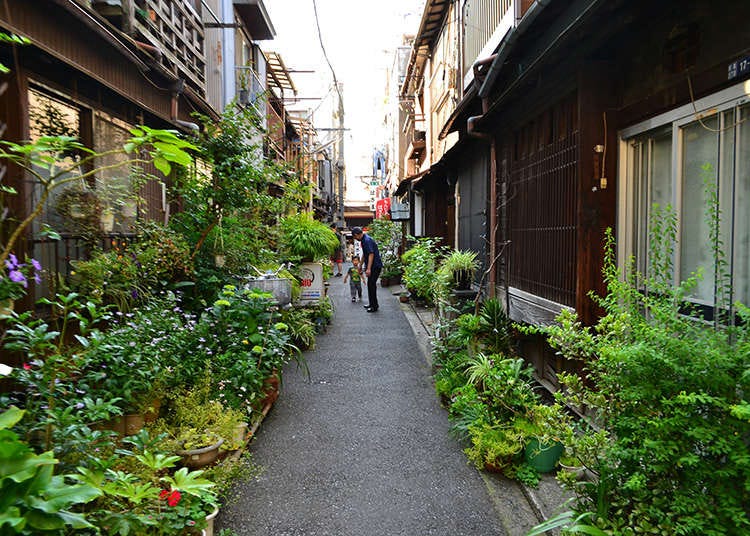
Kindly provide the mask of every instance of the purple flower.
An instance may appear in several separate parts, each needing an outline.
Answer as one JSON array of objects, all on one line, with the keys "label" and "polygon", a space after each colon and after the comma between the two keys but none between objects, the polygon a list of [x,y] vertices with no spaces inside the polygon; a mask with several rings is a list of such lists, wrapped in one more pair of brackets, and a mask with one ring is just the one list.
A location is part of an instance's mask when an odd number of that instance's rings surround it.
[{"label": "purple flower", "polygon": [[16,270],[11,270],[9,273],[9,279],[14,282],[23,284],[24,288],[27,288],[28,284],[26,279],[24,275],[20,271]]},{"label": "purple flower", "polygon": [[81,402],[80,402],[75,405],[76,410],[77,409],[82,409],[84,406],[85,405]]},{"label": "purple flower", "polygon": [[37,260],[32,258],[31,261],[32,267],[33,265],[34,270],[39,271],[43,270],[41,265]]},{"label": "purple flower", "polygon": [[42,282],[41,278],[38,273],[35,273],[34,275],[34,279],[36,283],[37,284],[41,284]]},{"label": "purple flower", "polygon": [[11,253],[9,256],[8,260],[4,261],[6,262],[6,266],[10,269],[14,269],[14,268],[18,267],[18,259],[15,255]]}]

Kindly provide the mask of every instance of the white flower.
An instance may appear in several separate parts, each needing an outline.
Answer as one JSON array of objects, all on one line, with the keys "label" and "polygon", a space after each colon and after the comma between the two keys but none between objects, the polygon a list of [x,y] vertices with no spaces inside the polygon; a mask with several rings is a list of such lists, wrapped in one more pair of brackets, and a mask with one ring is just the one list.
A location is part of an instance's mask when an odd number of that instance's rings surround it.
[{"label": "white flower", "polygon": [[0,363],[0,376],[8,376],[12,373],[13,368],[7,365]]}]

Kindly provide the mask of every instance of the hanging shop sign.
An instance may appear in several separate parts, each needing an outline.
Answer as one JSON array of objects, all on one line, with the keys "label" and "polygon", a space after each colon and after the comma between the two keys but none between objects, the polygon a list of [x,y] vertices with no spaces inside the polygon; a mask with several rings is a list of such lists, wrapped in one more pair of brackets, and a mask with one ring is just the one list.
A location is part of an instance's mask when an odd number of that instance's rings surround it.
[{"label": "hanging shop sign", "polygon": [[408,201],[404,202],[399,201],[398,197],[391,197],[391,219],[394,221],[406,221],[410,219],[410,206]]},{"label": "hanging shop sign", "polygon": [[375,205],[375,218],[389,218],[391,209],[391,198],[386,198],[377,200]]}]

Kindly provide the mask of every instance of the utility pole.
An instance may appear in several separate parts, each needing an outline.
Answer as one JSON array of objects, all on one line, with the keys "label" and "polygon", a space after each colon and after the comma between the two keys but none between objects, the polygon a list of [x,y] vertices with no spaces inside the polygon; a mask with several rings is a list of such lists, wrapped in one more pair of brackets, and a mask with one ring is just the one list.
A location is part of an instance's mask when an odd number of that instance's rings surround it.
[{"label": "utility pole", "polygon": [[345,134],[344,123],[343,83],[337,82],[338,108],[339,141],[338,146],[338,156],[336,164],[336,168],[338,173],[338,202],[337,227],[343,227],[344,223],[344,197],[345,175],[344,142],[344,132]]}]

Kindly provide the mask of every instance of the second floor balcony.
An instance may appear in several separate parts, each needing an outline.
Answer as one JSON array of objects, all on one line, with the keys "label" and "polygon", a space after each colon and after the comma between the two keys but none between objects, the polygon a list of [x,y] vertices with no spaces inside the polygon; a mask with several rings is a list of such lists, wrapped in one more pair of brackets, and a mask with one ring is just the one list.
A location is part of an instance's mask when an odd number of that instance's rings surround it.
[{"label": "second floor balcony", "polygon": [[199,96],[205,97],[206,91],[204,38],[204,27],[200,15],[200,2],[193,0],[92,0],[91,5],[94,10],[131,38],[136,47],[148,54],[163,68],[178,78],[184,79],[186,84]]}]

